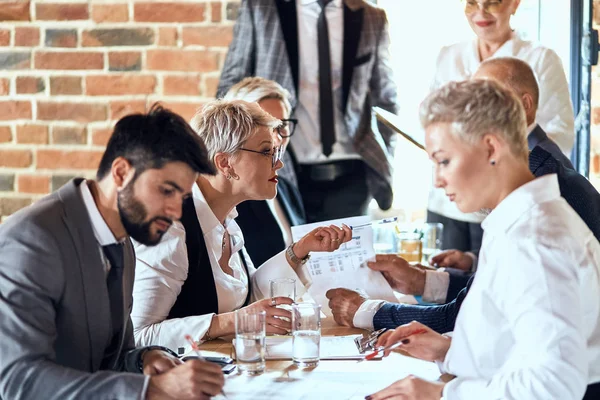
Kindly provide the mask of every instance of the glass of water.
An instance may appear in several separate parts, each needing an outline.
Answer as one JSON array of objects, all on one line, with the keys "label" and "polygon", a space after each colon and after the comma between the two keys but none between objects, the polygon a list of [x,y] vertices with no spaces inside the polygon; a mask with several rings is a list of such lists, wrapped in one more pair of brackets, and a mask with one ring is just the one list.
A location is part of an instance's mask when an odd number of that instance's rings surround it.
[{"label": "glass of water", "polygon": [[292,350],[292,359],[294,364],[302,368],[310,367],[314,367],[318,365],[320,357],[321,324],[320,315],[321,306],[313,303],[297,303],[292,306],[292,333],[293,337]]},{"label": "glass of water", "polygon": [[279,297],[287,297],[295,301],[296,297],[296,280],[292,278],[280,278],[276,279],[270,280],[270,298]]},{"label": "glass of water", "polygon": [[443,224],[439,223],[424,223],[422,230],[423,235],[422,238],[422,264],[430,264],[430,259],[442,250]]},{"label": "glass of water", "polygon": [[236,358],[239,371],[250,375],[257,375],[263,373],[265,369],[265,347],[266,325],[266,311],[250,311],[241,309],[235,311],[235,332],[236,336],[235,343]]}]

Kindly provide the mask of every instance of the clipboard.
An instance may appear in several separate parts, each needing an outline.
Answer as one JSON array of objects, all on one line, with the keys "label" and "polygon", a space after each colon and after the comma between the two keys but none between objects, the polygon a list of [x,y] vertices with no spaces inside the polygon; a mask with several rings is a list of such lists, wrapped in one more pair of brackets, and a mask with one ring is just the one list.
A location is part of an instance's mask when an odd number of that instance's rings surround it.
[{"label": "clipboard", "polygon": [[416,146],[425,152],[425,147],[422,139],[414,137],[405,132],[400,128],[401,124],[400,118],[396,115],[382,108],[378,107],[372,107],[373,112],[374,111],[378,121],[379,121],[395,132],[399,134]]}]

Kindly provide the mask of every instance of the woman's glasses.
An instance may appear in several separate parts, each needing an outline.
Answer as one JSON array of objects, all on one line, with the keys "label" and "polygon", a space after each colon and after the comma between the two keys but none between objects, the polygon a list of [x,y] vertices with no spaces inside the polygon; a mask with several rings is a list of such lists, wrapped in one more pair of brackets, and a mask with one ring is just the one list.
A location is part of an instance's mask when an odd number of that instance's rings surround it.
[{"label": "woman's glasses", "polygon": [[484,1],[466,0],[462,0],[462,3],[464,3],[464,9],[466,14],[470,14],[476,12],[480,9],[484,10],[485,12],[492,13],[497,13],[501,11],[506,3],[501,0],[488,0]]},{"label": "woman's glasses", "polygon": [[283,153],[281,146],[277,146],[279,147],[275,147],[270,151],[258,151],[249,149],[241,148],[239,150],[250,152],[262,155],[265,157],[272,157],[272,168],[274,168],[278,161],[281,160]]},{"label": "woman's glasses", "polygon": [[278,127],[276,129],[278,133],[281,137],[286,138],[291,137],[294,133],[298,120],[296,119],[281,119],[282,124]]}]

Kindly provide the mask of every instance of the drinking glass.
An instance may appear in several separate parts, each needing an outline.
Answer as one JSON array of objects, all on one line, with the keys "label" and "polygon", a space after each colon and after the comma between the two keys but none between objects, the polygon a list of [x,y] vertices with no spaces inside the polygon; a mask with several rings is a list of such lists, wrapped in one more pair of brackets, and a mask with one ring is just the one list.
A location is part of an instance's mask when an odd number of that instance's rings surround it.
[{"label": "drinking glass", "polygon": [[292,306],[292,333],[293,337],[292,348],[292,359],[294,364],[301,368],[315,367],[319,364],[320,354],[321,322],[320,318],[321,306],[313,303],[297,303]]},{"label": "drinking glass", "polygon": [[422,230],[423,235],[422,238],[422,264],[430,264],[430,258],[434,256],[442,250],[443,224],[439,223],[424,223]]},{"label": "drinking glass", "polygon": [[266,311],[254,311],[241,309],[235,311],[235,331],[236,337],[235,342],[235,346],[237,365],[240,372],[250,375],[257,375],[263,373],[265,369],[265,347],[266,325]]},{"label": "drinking glass", "polygon": [[421,232],[415,232],[401,231],[398,235],[398,255],[403,258],[408,262],[420,262],[422,257],[422,251]]},{"label": "drinking glass", "polygon": [[295,301],[296,297],[296,280],[292,278],[280,278],[276,279],[270,280],[270,298],[279,297],[287,297]]}]

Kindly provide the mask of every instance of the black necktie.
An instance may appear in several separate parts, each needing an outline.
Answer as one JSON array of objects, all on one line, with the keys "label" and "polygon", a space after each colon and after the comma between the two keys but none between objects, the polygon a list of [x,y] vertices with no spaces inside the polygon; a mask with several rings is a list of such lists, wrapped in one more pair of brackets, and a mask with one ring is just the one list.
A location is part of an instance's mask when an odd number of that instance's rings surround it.
[{"label": "black necktie", "polygon": [[120,243],[115,243],[110,245],[102,246],[103,251],[111,266],[106,282],[109,296],[111,316],[113,332],[113,341],[119,335],[123,326],[124,315],[123,306],[123,296],[122,281],[124,265],[124,254],[123,245]]},{"label": "black necktie", "polygon": [[328,157],[332,152],[332,148],[335,141],[334,107],[333,98],[329,41],[328,28],[325,10],[326,5],[332,0],[318,0],[322,9],[317,22],[319,61],[319,100],[320,122],[320,134],[323,154]]}]

